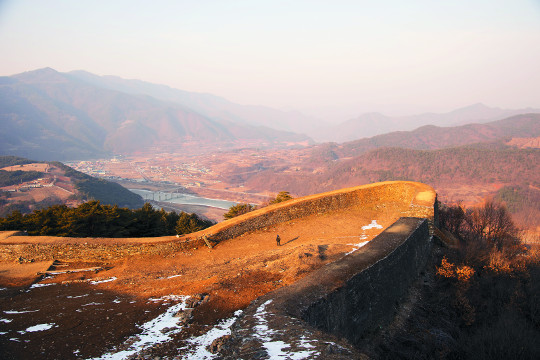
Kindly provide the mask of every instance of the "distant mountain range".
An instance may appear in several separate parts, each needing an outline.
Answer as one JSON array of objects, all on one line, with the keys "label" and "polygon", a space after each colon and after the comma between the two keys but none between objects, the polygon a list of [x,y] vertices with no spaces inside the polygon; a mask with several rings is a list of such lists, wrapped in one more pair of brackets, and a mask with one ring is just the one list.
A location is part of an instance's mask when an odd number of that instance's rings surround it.
[{"label": "distant mountain range", "polygon": [[524,138],[540,136],[540,114],[524,114],[482,124],[473,124],[443,127],[431,125],[423,126],[412,131],[398,131],[363,139],[332,145],[342,157],[356,156],[374,149],[386,147],[398,147],[407,149],[430,150],[501,140],[508,141],[513,138]]},{"label": "distant mountain range", "polygon": [[513,139],[509,144],[525,147],[534,147],[535,142],[534,138],[540,136],[540,114],[523,114],[483,124],[472,124],[449,127],[442,127],[431,125],[424,126],[411,131],[398,131],[363,139],[346,142],[341,144],[333,143],[325,143],[312,146],[309,160],[312,164],[317,164],[340,159],[354,157],[376,149],[388,147],[397,147],[405,149],[424,150],[433,150],[466,145],[498,141],[508,142]]},{"label": "distant mountain range", "polygon": [[[429,138],[431,133],[437,134],[436,144],[444,143],[446,137],[457,145],[464,139],[445,129],[439,131],[436,127],[476,123],[470,126],[470,133],[478,134],[478,141],[490,136],[490,130],[476,132],[478,124],[524,113],[540,113],[538,109],[505,110],[478,104],[444,114],[431,113],[405,117],[390,117],[377,113],[366,114],[335,126],[320,127],[321,121],[296,112],[287,112],[260,106],[238,105],[215,95],[183,91],[166,86],[111,76],[99,76],[83,71],[62,73],[46,68],[7,77],[0,77],[0,155],[16,155],[42,160],[71,160],[101,157],[113,154],[127,154],[154,149],[181,151],[183,144],[219,147],[256,146],[260,148],[312,143],[310,136],[317,140],[341,142],[359,139],[356,148],[379,146],[406,146],[412,142],[419,149],[429,146],[425,139]],[[380,138],[372,136],[398,130],[418,129],[403,139],[403,145],[398,141],[401,135],[391,134]]]},{"label": "distant mountain range", "polygon": [[67,73],[71,76],[86,82],[95,86],[134,95],[147,95],[159,100],[175,103],[192,110],[210,119],[220,122],[228,122],[256,126],[262,126],[278,130],[305,134],[321,121],[296,111],[283,111],[263,106],[245,105],[240,105],[211,94],[191,92],[175,89],[165,85],[155,84],[138,80],[128,80],[113,76],[99,76],[80,70]]},{"label": "distant mountain range", "polygon": [[318,142],[331,141],[340,143],[358,139],[370,137],[395,131],[407,131],[428,125],[433,125],[442,127],[455,126],[474,123],[479,124],[507,118],[514,115],[534,113],[540,113],[540,109],[527,108],[525,109],[502,109],[489,107],[483,104],[476,104],[446,113],[428,113],[417,115],[397,117],[392,117],[377,113],[368,113],[336,125],[322,127],[306,133]]},{"label": "distant mountain range", "polygon": [[[158,146],[165,146],[178,149],[184,142],[195,141],[203,143],[228,144],[240,141],[252,141],[261,146],[303,142],[307,143],[311,140],[306,136],[277,130],[240,120],[210,117],[172,100],[159,99],[137,91],[135,86],[128,92],[121,92],[98,82],[99,77],[93,77],[86,73],[66,74],[48,68],[0,78],[0,154],[24,156],[42,160],[64,160],[97,157],[112,153],[130,153]],[[197,96],[186,94],[187,98],[194,104],[206,98],[211,102],[220,102],[219,98],[208,95]],[[148,88],[166,88],[147,83]],[[126,81],[123,91],[129,88],[130,81]],[[171,96],[184,92],[171,90]]]},{"label": "distant mountain range", "polygon": [[317,144],[308,148],[291,151],[290,158],[306,158],[302,165],[294,164],[295,171],[276,171],[284,165],[276,162],[275,167],[269,164],[261,171],[242,174],[237,181],[256,191],[280,191],[284,189],[299,195],[338,189],[343,187],[383,180],[409,180],[425,182],[440,189],[445,189],[452,185],[465,187],[469,184],[492,184],[493,189],[501,184],[531,184],[536,187],[540,187],[540,149],[534,148],[535,138],[540,136],[540,114],[525,114],[483,124],[474,124],[450,127],[425,126],[413,131],[400,131],[340,144],[332,143]]},{"label": "distant mountain range", "polygon": [[174,102],[214,120],[268,127],[279,130],[305,134],[318,141],[323,142],[329,141],[342,142],[365,138],[396,131],[405,131],[412,130],[425,125],[448,126],[455,126],[473,123],[484,123],[503,119],[514,115],[530,113],[540,113],[540,109],[529,108],[523,109],[505,109],[490,107],[480,103],[461,108],[447,113],[427,113],[416,115],[397,117],[392,117],[377,113],[367,113],[335,125],[330,125],[317,118],[310,117],[298,112],[291,111],[287,112],[262,106],[242,105],[233,103],[221,97],[209,94],[188,92],[138,80],[128,80],[113,76],[98,76],[85,71],[72,71],[69,75],[99,87],[135,95],[144,94],[160,100]]}]

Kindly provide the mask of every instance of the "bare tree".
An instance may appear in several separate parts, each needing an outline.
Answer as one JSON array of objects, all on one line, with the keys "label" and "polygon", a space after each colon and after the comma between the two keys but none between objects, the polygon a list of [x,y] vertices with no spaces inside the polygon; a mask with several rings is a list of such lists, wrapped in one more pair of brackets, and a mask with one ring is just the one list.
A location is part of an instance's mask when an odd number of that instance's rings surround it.
[{"label": "bare tree", "polygon": [[486,240],[494,243],[497,247],[501,247],[503,243],[516,237],[518,230],[513,221],[509,212],[504,204],[498,203],[491,199],[486,201],[482,207],[467,209],[465,219],[470,234],[473,239]]}]

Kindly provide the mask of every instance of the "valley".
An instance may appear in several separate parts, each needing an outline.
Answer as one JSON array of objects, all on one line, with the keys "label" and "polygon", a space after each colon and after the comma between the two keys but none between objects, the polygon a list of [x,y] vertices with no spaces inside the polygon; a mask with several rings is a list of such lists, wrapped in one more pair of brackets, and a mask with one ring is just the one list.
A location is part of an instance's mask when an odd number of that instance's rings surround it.
[{"label": "valley", "polygon": [[[539,209],[533,205],[539,183],[537,138],[540,134],[540,116],[535,108],[513,109],[491,108],[482,104],[476,104],[446,113],[428,113],[405,117],[392,117],[370,113],[328,129],[318,120],[297,113],[256,106],[239,105],[214,95],[184,91],[161,85],[109,76],[100,76],[81,71],[64,73],[47,67],[3,78],[0,84],[0,119],[4,125],[0,134],[0,154],[32,157],[37,160],[61,160],[90,175],[117,182],[127,188],[174,194],[179,193],[206,198],[263,205],[280,191],[288,191],[295,196],[386,180],[408,180],[428,183],[438,191],[443,202],[481,203],[486,197],[499,197],[511,187],[519,187],[521,195],[512,197],[514,202],[530,204],[520,210],[518,220],[521,226],[537,229]],[[162,200],[159,196],[154,205],[177,211],[192,210],[215,221],[220,221],[224,209],[193,204],[174,204]],[[324,131],[320,139],[346,141],[314,144],[310,136],[318,130]]]},{"label": "valley", "polygon": [[[433,149],[414,149],[401,148],[375,147],[361,151],[354,144],[358,142],[339,144],[324,144],[292,149],[265,149],[249,148],[214,151],[198,154],[195,147],[184,153],[166,153],[131,155],[109,159],[69,163],[77,169],[118,182],[126,187],[173,193],[178,192],[214,199],[263,204],[280,191],[289,191],[294,197],[322,191],[327,191],[363,183],[391,180],[421,181],[435,187],[443,204],[460,202],[468,206],[481,204],[486,198],[495,197],[507,187],[518,186],[535,193],[540,184],[540,152],[538,148],[528,147],[521,148],[496,140],[484,143],[473,143],[478,138],[472,135],[467,145],[456,147],[449,146],[441,148],[436,134],[428,138],[436,145]],[[532,201],[527,201],[528,205],[516,219],[522,227],[537,231],[540,223],[533,219],[540,210]],[[524,116],[527,130],[532,133],[540,131],[540,116]],[[197,209],[201,215],[208,216],[203,209]],[[219,222],[219,214],[209,217]],[[516,124],[515,119],[509,119],[506,126],[512,123]],[[410,137],[411,133],[402,133],[403,138]],[[460,142],[467,143],[462,136]]]}]

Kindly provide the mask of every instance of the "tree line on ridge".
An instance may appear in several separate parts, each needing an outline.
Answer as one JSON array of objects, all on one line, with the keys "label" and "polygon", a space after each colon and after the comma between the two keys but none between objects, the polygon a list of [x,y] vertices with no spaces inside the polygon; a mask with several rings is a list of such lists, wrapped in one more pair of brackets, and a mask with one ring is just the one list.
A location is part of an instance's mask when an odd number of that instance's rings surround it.
[{"label": "tree line on ridge", "polygon": [[93,200],[82,204],[74,208],[70,208],[65,205],[55,205],[23,215],[20,211],[14,211],[9,215],[0,219],[0,230],[20,230],[25,231],[30,235],[74,237],[113,237],[117,238],[136,237],[151,237],[190,233],[198,231],[213,225],[212,221],[200,218],[196,214],[169,212],[154,209],[151,204],[146,203],[140,208],[135,210],[102,204],[98,201]]}]

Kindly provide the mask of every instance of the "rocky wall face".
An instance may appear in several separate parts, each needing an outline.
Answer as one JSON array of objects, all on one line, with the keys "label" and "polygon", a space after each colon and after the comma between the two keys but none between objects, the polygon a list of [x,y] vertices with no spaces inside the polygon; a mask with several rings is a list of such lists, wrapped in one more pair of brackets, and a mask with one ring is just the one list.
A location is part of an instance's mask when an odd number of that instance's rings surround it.
[{"label": "rocky wall face", "polygon": [[204,245],[202,241],[188,244],[180,242],[168,242],[148,244],[127,243],[105,244],[64,243],[52,244],[3,244],[0,248],[0,261],[17,261],[21,257],[27,261],[46,261],[58,259],[67,260],[94,261],[102,261],[119,259],[136,255],[156,255],[167,256],[180,251],[183,251]]},{"label": "rocky wall face", "polygon": [[220,241],[236,237],[248,232],[253,231],[294,219],[304,217],[315,214],[322,213],[337,209],[349,207],[355,203],[356,199],[354,195],[340,195],[342,194],[296,204],[292,204],[286,207],[282,207],[273,211],[266,212],[258,216],[249,218],[240,223],[225,229],[211,236],[213,240]]},{"label": "rocky wall face", "polygon": [[397,305],[426,263],[432,245],[427,219],[413,218],[401,218],[360,250],[320,269],[288,287],[281,288],[254,301],[235,324],[229,341],[224,345],[220,354],[225,359],[267,359],[278,350],[287,359],[287,352],[306,354],[308,359],[348,359],[361,358],[354,345],[359,345],[364,337],[392,319],[396,311]]},{"label": "rocky wall face", "polygon": [[[397,302],[406,294],[409,286],[417,279],[419,273],[424,267],[430,252],[431,244],[427,221],[413,218],[402,218],[386,231],[370,242],[371,250],[380,253],[383,257],[350,279],[342,286],[310,306],[302,315],[303,319],[309,324],[315,327],[347,339],[353,344],[359,344],[366,333],[375,330],[380,326],[389,322],[394,316]],[[402,226],[413,230],[409,232],[393,232],[392,230]],[[386,254],[388,249],[393,247],[393,252]]]}]

